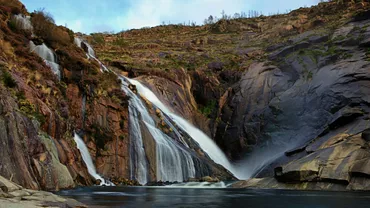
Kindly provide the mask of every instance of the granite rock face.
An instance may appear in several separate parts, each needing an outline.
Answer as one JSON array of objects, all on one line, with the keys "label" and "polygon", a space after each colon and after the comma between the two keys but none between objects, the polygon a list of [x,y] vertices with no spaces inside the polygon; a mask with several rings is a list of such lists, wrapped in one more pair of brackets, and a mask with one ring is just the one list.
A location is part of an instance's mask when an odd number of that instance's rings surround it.
[{"label": "granite rock face", "polygon": [[[370,112],[368,107],[370,87],[370,76],[369,72],[370,64],[367,58],[366,52],[360,42],[351,40],[364,40],[370,36],[369,20],[349,23],[331,33],[311,33],[305,38],[291,38],[286,44],[288,48],[278,49],[273,49],[269,56],[270,62],[265,62],[252,64],[242,76],[241,80],[236,84],[228,92],[226,101],[221,110],[221,120],[218,124],[215,139],[232,158],[237,159],[243,158],[247,154],[250,158],[261,159],[263,163],[250,167],[255,176],[263,177],[268,176],[273,176],[273,166],[285,163],[297,158],[296,153],[289,159],[287,155],[292,151],[302,149],[308,142],[344,126],[356,128],[359,121],[367,121]],[[360,33],[357,28],[362,28]],[[323,42],[312,40],[323,40]]]}]

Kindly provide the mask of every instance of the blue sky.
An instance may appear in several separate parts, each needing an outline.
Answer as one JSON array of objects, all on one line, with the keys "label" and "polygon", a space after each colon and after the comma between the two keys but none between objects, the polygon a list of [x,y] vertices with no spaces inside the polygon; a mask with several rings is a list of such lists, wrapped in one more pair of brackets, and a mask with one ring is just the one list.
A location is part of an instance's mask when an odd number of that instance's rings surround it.
[{"label": "blue sky", "polygon": [[223,10],[228,14],[233,14],[237,12],[252,10],[262,11],[265,14],[283,12],[289,9],[295,9],[304,6],[310,6],[318,3],[320,0],[88,0],[20,0],[25,4],[27,9],[31,12],[40,8],[45,8],[45,10],[52,14],[57,24],[62,25],[66,25],[76,32],[81,32],[85,33],[111,31],[117,32],[122,30],[159,25],[163,22],[179,23],[191,21],[195,21],[198,24],[202,24],[204,19],[210,15],[221,17],[221,11]]}]

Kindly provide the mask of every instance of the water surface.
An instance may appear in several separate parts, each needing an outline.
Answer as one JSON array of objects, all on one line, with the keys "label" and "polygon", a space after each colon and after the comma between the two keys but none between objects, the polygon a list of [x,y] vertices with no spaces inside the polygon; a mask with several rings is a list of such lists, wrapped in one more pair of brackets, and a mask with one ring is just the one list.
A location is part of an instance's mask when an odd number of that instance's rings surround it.
[{"label": "water surface", "polygon": [[268,190],[255,190],[222,188],[193,188],[189,187],[185,188],[173,187],[85,187],[67,191],[63,191],[57,194],[73,198],[84,203],[90,207],[121,207],[134,208],[157,207],[169,207],[174,208],[178,207],[185,208],[224,208],[228,207],[267,208],[339,208],[370,207],[370,193],[364,192],[328,192],[306,191]]}]

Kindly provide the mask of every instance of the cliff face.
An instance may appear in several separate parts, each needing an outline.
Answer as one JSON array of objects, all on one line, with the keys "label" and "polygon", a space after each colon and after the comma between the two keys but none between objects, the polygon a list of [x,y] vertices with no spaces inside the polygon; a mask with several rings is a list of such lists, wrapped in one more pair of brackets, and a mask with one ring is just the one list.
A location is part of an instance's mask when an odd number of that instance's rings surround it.
[{"label": "cliff face", "polygon": [[[198,127],[215,140],[232,160],[245,159],[245,176],[259,178],[237,183],[237,187],[246,187],[312,189],[368,189],[369,175],[366,165],[370,158],[368,139],[369,101],[368,97],[370,84],[369,63],[370,29],[369,4],[344,1],[323,3],[311,8],[302,8],[285,15],[247,19],[222,20],[210,25],[192,27],[171,25],[139,30],[134,30],[114,35],[95,34],[91,36],[84,36],[97,48],[97,55],[116,72],[138,79],[152,90],[163,103]],[[77,47],[74,43],[74,33],[67,28],[55,26],[48,16],[40,12],[33,13],[29,20],[34,27],[25,24],[27,12],[23,5],[17,1],[1,1],[0,10],[0,149],[0,175],[27,188],[53,190],[93,184],[93,180],[89,174],[73,139],[73,133],[77,131],[82,136],[90,151],[98,172],[107,178],[114,178],[121,181],[130,177],[129,97],[121,90],[121,82],[113,72],[101,72],[101,64],[92,58],[86,58],[87,44]],[[49,64],[30,51],[30,41],[39,46],[45,44],[59,60],[60,81],[51,70]],[[152,180],[156,180],[156,145],[153,138],[145,128],[141,128],[146,155],[151,168],[149,175]],[[208,159],[195,143],[190,148],[199,161],[203,161],[210,173],[221,178],[232,178],[229,173]],[[171,135],[157,111],[146,104],[156,123],[166,134]]]},{"label": "cliff face", "polygon": [[[31,19],[33,28],[27,26],[27,18],[20,15],[28,15],[23,5],[16,1],[4,1],[0,9],[0,22],[1,26],[0,35],[0,75],[1,79],[0,88],[0,141],[1,148],[0,171],[1,175],[27,188],[49,190],[72,188],[78,185],[92,185],[94,182],[89,174],[73,139],[74,131],[85,134],[84,138],[90,149],[98,170],[106,177],[123,177],[128,178],[128,150],[127,99],[120,89],[120,83],[115,75],[98,73],[100,65],[94,61],[86,59],[86,53],[74,44],[73,33],[64,27],[57,27],[44,19],[40,13],[34,13]],[[30,52],[30,40],[37,44],[46,43],[58,57],[61,71],[61,81],[53,74],[47,62],[45,62],[34,53]],[[46,29],[50,27],[53,32],[44,37],[37,29],[39,25],[44,25]]]},{"label": "cliff face", "polygon": [[[99,174],[116,182],[126,182],[130,177],[130,139],[137,139],[129,137],[129,118],[128,113],[129,97],[121,90],[122,83],[116,74],[103,68],[102,64],[95,57],[91,56],[91,50],[85,41],[77,46],[74,32],[67,28],[55,25],[51,17],[41,11],[29,14],[23,5],[18,1],[1,1],[0,12],[0,81],[0,146],[2,150],[0,161],[0,175],[27,188],[33,189],[54,190],[72,188],[78,185],[91,185],[96,183],[90,175],[73,138],[74,133],[81,135],[87,146],[94,163]],[[164,87],[170,86],[178,88],[177,110],[182,110],[182,115],[187,118],[201,123],[202,116],[193,116],[196,109],[196,104],[191,94],[191,78],[183,71],[179,76],[177,81],[166,81],[162,83]],[[202,151],[198,149],[200,165],[206,164],[207,174],[198,174],[197,178],[208,175],[226,178],[233,178],[224,168],[217,165],[206,157]],[[155,162],[157,146],[154,141],[152,136],[142,130],[146,144],[145,151],[151,156],[150,161],[154,163],[151,173],[151,179],[156,180]],[[155,85],[154,90],[158,86],[147,77],[148,82]],[[169,96],[163,96],[162,99],[168,100]]]},{"label": "cliff face", "polygon": [[[249,181],[244,187],[289,187],[286,182],[296,182],[293,188],[355,189],[366,188],[367,180],[368,175],[365,170],[359,170],[359,164],[368,161],[368,143],[364,131],[369,128],[368,122],[369,110],[368,106],[369,82],[369,48],[370,28],[369,3],[348,1],[336,2],[332,1],[320,4],[311,8],[302,8],[285,15],[247,19],[222,20],[214,24],[198,27],[176,26],[163,26],[147,29],[129,31],[116,35],[103,36],[107,42],[95,42],[99,54],[113,67],[135,77],[142,75],[141,80],[179,114],[187,118],[213,138],[232,160],[245,159],[245,177],[267,178]],[[119,58],[114,55],[117,51],[125,55]],[[97,39],[96,35],[91,37],[92,42]],[[188,81],[180,77],[189,77]]]}]

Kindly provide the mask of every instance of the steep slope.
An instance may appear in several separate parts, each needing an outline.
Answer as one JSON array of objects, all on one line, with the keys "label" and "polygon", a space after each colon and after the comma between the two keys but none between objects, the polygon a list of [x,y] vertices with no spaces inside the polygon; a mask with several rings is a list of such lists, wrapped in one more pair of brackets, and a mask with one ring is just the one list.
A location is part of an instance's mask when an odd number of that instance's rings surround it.
[{"label": "steep slope", "polygon": [[[27,188],[50,190],[72,188],[77,184],[82,185],[92,185],[92,180],[87,171],[80,154],[73,140],[73,132],[83,128],[87,139],[92,142],[88,144],[95,153],[98,169],[108,177],[115,176],[120,176],[128,178],[127,161],[128,156],[127,151],[119,153],[116,147],[127,147],[129,142],[117,138],[127,136],[127,125],[123,125],[121,121],[127,119],[127,100],[120,89],[119,82],[116,76],[99,74],[99,64],[86,58],[85,52],[74,44],[73,32],[63,27],[56,27],[46,14],[41,12],[33,13],[31,18],[26,17],[28,14],[23,5],[16,1],[1,1],[0,57],[2,81],[0,85],[1,127],[1,143],[2,155],[0,164],[0,174]],[[49,53],[58,58],[61,82],[54,74],[50,62],[44,61],[36,54]],[[82,113],[83,100],[86,101],[85,107],[86,115]],[[31,40],[37,47],[31,51],[32,47]],[[104,145],[110,148],[104,151]]]},{"label": "steep slope", "polygon": [[[312,182],[323,181],[331,183],[348,184],[358,180],[352,173],[352,168],[357,167],[357,161],[367,161],[369,156],[358,151],[369,151],[367,142],[358,135],[368,128],[369,63],[368,52],[370,32],[369,2],[337,1],[321,3],[317,6],[295,10],[288,14],[248,19],[222,20],[214,24],[199,27],[181,26],[164,26],[127,31],[117,35],[92,34],[90,41],[96,45],[99,54],[105,62],[133,77],[139,76],[160,97],[173,107],[173,111],[183,115],[214,138],[214,139],[233,160],[240,160],[240,174],[241,178],[258,177],[273,177],[275,173],[281,182]],[[316,164],[306,174],[307,162]],[[356,172],[366,178],[367,172],[356,168]],[[274,183],[267,184],[262,182],[260,186],[271,187]],[[313,158],[321,158],[318,164]],[[349,189],[357,189],[344,185]]]},{"label": "steep slope", "polygon": [[[195,177],[199,179],[205,176],[218,177],[224,180],[234,178],[225,168],[215,163],[190,137],[186,136],[191,147],[179,142],[186,133],[173,134],[177,129],[168,127],[150,103],[136,92],[133,85],[129,89],[124,77],[106,68],[95,56],[92,47],[85,41],[80,38],[81,34],[75,34],[69,29],[62,26],[56,26],[50,15],[42,10],[29,14],[23,5],[17,0],[10,1],[0,1],[0,49],[0,125],[1,154],[0,163],[0,175],[27,188],[33,189],[54,190],[72,188],[78,185],[91,185],[97,182],[89,174],[73,137],[76,133],[83,137],[98,173],[118,184],[137,184],[137,179],[134,174],[136,167],[133,163],[135,151],[132,147],[137,139],[137,132],[131,130],[132,122],[139,122],[137,131],[141,131],[147,155],[142,160],[151,162],[149,180],[144,182],[155,182],[159,180],[182,181]],[[174,151],[182,162],[179,151],[189,156],[187,162],[193,175],[174,173],[183,177],[160,177],[161,173],[173,170],[157,163],[162,158],[168,159]],[[147,102],[147,105],[141,104],[142,109],[129,108],[130,98],[136,99],[138,103]],[[162,136],[169,145],[162,151],[158,136]],[[188,166],[180,167],[186,173]],[[133,111],[139,111],[132,117]],[[144,124],[150,127],[144,129]],[[141,120],[146,116],[148,120]],[[144,122],[151,122],[149,126]],[[158,134],[153,134],[152,129]],[[139,148],[144,149],[143,145]]]}]

